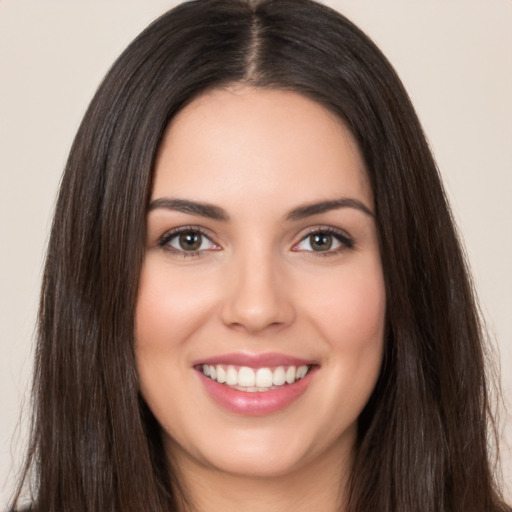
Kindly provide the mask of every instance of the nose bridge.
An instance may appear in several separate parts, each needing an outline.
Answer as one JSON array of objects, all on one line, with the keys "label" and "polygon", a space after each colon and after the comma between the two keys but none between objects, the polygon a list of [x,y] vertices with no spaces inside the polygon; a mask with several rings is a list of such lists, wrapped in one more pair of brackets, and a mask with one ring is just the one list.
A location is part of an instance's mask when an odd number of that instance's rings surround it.
[{"label": "nose bridge", "polygon": [[288,295],[285,284],[285,277],[278,258],[274,253],[271,247],[251,245],[240,250],[234,255],[229,271],[227,294],[223,306],[223,321],[228,325],[243,328],[250,332],[255,333],[266,329],[271,326],[282,326],[288,324],[293,318],[293,307],[291,299]]}]

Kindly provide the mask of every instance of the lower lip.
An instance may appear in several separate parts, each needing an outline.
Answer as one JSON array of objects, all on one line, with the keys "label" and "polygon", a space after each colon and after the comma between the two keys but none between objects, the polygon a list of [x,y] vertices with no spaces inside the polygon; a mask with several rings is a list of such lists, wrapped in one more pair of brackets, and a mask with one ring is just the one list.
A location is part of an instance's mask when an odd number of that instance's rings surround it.
[{"label": "lower lip", "polygon": [[237,414],[254,416],[270,414],[281,410],[287,407],[300,397],[306,390],[311,380],[312,376],[317,367],[313,367],[305,377],[297,381],[292,384],[284,385],[276,389],[262,392],[247,392],[234,389],[219,383],[207,377],[199,370],[197,370],[202,383],[213,400],[224,409]]}]

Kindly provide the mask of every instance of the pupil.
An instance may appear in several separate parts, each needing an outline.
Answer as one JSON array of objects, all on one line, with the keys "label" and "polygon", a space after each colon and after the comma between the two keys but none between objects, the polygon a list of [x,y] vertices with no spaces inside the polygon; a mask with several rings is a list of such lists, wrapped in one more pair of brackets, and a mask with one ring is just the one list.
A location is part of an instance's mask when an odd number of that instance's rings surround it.
[{"label": "pupil", "polygon": [[200,248],[201,242],[201,235],[196,233],[184,233],[180,235],[179,241],[181,248],[185,250],[196,250]]},{"label": "pupil", "polygon": [[314,251],[325,251],[330,249],[332,245],[332,235],[326,234],[318,233],[311,236],[311,245]]}]

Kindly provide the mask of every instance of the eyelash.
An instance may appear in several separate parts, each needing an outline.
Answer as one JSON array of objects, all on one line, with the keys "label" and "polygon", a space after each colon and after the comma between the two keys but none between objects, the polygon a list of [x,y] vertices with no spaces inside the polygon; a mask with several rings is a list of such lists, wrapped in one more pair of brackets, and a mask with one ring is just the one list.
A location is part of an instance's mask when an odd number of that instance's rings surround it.
[{"label": "eyelash", "polygon": [[169,244],[173,239],[184,233],[199,234],[209,240],[212,244],[216,245],[211,239],[209,235],[201,228],[196,226],[182,226],[184,227],[177,228],[165,233],[160,239],[157,245],[164,250],[171,253],[176,256],[184,258],[189,258],[200,257],[204,250],[196,250],[188,251],[177,249]]},{"label": "eyelash", "polygon": [[[310,231],[301,238],[300,241],[293,246],[295,248],[310,237],[319,234],[327,235],[331,236],[340,243],[340,247],[333,250],[319,251],[302,251],[311,253],[315,256],[322,257],[326,257],[336,255],[348,249],[353,249],[355,245],[355,240],[344,231],[331,227],[319,227]],[[158,241],[158,246],[164,250],[169,252],[179,257],[188,258],[200,257],[206,249],[187,251],[175,248],[170,245],[171,240],[184,233],[199,234],[209,240],[212,244],[217,245],[211,239],[209,235],[201,228],[197,226],[184,226],[165,233]],[[302,252],[298,250],[294,252]]]},{"label": "eyelash", "polygon": [[319,227],[310,231],[304,236],[300,240],[294,247],[296,247],[309,238],[315,235],[319,234],[332,236],[337,241],[341,244],[337,249],[331,249],[324,251],[305,251],[316,257],[326,257],[338,255],[348,249],[353,249],[355,246],[355,240],[349,235],[345,231],[331,227],[325,226],[327,227]]}]

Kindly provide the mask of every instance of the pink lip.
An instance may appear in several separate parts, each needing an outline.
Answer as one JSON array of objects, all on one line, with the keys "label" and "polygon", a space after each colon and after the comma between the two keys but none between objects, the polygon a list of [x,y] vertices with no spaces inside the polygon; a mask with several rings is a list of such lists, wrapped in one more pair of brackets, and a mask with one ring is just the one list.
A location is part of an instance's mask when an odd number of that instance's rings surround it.
[{"label": "pink lip", "polygon": [[202,364],[215,365],[220,364],[238,366],[245,366],[253,368],[287,366],[299,366],[317,364],[314,361],[302,359],[287,355],[278,353],[266,353],[260,354],[242,353],[238,352],[236,353],[229,353],[195,361],[192,366],[197,366]]},{"label": "pink lip", "polygon": [[[237,414],[251,416],[260,416],[273,413],[284,409],[293,403],[305,392],[319,367],[317,365],[313,366],[305,377],[291,384],[286,384],[278,388],[262,392],[250,392],[237,390],[206,377],[196,364],[196,370],[201,382],[209,395],[219,406],[226,410]],[[235,358],[228,361],[224,359],[212,358],[203,364],[220,364],[220,361],[233,365],[242,362],[244,366],[250,366],[245,358],[243,362]],[[288,362],[292,359],[285,360],[281,358],[278,365],[296,365],[296,362]],[[268,366],[274,366],[271,359],[266,359],[264,364]],[[301,360],[299,365],[308,363]]]}]

